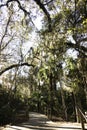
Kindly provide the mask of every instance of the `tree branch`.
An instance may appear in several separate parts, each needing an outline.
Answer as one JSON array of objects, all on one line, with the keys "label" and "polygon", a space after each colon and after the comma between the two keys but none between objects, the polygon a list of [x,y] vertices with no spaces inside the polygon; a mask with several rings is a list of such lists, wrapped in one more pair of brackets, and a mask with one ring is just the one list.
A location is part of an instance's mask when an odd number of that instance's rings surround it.
[{"label": "tree branch", "polygon": [[[51,20],[50,15],[46,8],[44,7],[45,5],[40,2],[42,1],[38,0],[34,0],[38,6],[42,9],[46,16],[47,16],[49,25],[48,28],[49,26],[49,31],[53,30],[51,28]],[[0,8],[4,6],[7,6],[8,8],[8,4],[13,1],[17,2],[19,6],[20,9],[26,14],[30,15],[30,12],[29,12],[21,6],[21,4],[19,0],[8,0],[6,4],[4,4],[0,5]],[[52,1],[53,0],[51,0],[51,1]],[[34,23],[33,22],[33,24],[34,24]]]},{"label": "tree branch", "polygon": [[7,46],[8,46],[13,39],[13,35],[5,44],[4,46],[0,48],[2,52]]},{"label": "tree branch", "polygon": [[78,45],[80,46],[77,45],[79,44],[74,44],[70,42],[67,42],[67,45],[71,47],[80,49],[85,52],[87,52],[87,48],[83,46]]},{"label": "tree branch", "polygon": [[45,7],[44,8],[44,4],[42,4],[40,0],[34,0],[38,6],[42,9],[46,16],[47,16],[49,25],[48,28],[49,26],[49,31],[51,31],[52,30],[51,25],[51,18],[49,13]]},{"label": "tree branch", "polygon": [[3,35],[0,42],[0,47],[2,43],[4,38],[7,33],[9,24],[11,19],[11,14],[10,17],[8,19],[7,23],[4,34]]},{"label": "tree branch", "polygon": [[83,46],[77,45],[79,44],[74,44],[70,42],[65,43],[71,48],[73,48],[79,52],[83,54],[81,55],[84,55],[86,58],[87,56],[85,53],[87,53],[87,48]]},{"label": "tree branch", "polygon": [[42,5],[47,5],[53,1],[54,0],[51,0],[47,2]]},{"label": "tree branch", "polygon": [[26,14],[28,15],[31,20],[32,23],[35,27],[35,25],[32,20],[30,16],[30,12],[29,12],[23,7],[22,6],[19,0],[9,0],[5,3],[7,4],[2,4],[1,3],[0,8],[4,6],[7,6],[8,7],[10,2],[14,2],[13,1],[18,3],[19,8]]},{"label": "tree branch", "polygon": [[21,6],[21,2],[20,4],[19,0],[8,0],[6,4],[8,6],[9,3],[15,1],[13,2],[17,2],[19,6],[20,9],[26,14],[30,15],[30,12],[29,12]]},{"label": "tree branch", "polygon": [[0,75],[1,75],[5,72],[9,70],[17,67],[28,66],[29,67],[30,66],[34,67],[34,65],[26,63],[22,63],[20,64],[16,64],[10,65],[10,66],[6,68],[1,71],[0,70]]},{"label": "tree branch", "polygon": [[5,4],[1,4],[0,7],[1,8],[8,5]]}]

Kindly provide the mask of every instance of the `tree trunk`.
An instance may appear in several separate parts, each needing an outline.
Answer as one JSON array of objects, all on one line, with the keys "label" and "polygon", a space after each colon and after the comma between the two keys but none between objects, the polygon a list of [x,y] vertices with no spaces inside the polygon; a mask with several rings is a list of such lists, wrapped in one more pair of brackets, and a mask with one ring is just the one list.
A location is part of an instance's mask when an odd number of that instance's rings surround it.
[{"label": "tree trunk", "polygon": [[80,123],[78,122],[80,122],[79,117],[79,115],[77,107],[77,103],[75,94],[73,93],[75,105],[75,112],[76,116],[75,114],[76,118],[76,122]]},{"label": "tree trunk", "polygon": [[87,105],[87,78],[85,77],[83,77],[84,86],[84,90],[86,98],[86,107]]},{"label": "tree trunk", "polygon": [[72,91],[72,99],[73,107],[74,117],[75,123],[77,121],[76,116],[76,107],[74,94]]},{"label": "tree trunk", "polygon": [[65,99],[63,90],[62,86],[62,82],[60,81],[61,92],[62,102],[64,113],[66,122],[68,119],[66,106],[65,101],[64,97]]},{"label": "tree trunk", "polygon": [[53,97],[52,93],[53,89],[53,77],[51,72],[50,74],[50,80],[49,78],[50,82],[50,105],[49,103],[50,110],[49,111],[51,112],[47,112],[50,114],[50,119],[52,119],[52,115],[53,107],[53,98],[51,97]]}]

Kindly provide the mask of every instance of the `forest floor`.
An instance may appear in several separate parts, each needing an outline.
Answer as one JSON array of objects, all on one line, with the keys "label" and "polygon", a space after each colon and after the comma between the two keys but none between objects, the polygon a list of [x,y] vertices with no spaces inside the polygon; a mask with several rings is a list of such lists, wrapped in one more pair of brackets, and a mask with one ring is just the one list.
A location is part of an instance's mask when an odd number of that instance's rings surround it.
[{"label": "forest floor", "polygon": [[[29,120],[29,121],[15,125],[8,125],[5,127],[1,127],[0,130],[81,130],[81,124],[79,123],[63,122],[53,122],[49,120],[46,116],[38,113],[32,112],[28,115],[30,115]],[[87,124],[85,124],[85,128],[87,128]]]}]

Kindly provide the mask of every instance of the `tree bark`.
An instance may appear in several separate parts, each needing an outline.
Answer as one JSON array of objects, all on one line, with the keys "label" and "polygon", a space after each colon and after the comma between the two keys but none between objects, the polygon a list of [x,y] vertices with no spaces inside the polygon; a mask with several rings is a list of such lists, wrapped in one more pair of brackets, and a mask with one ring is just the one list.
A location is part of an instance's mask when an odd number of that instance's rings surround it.
[{"label": "tree bark", "polygon": [[66,106],[65,101],[64,97],[65,99],[64,94],[62,86],[63,88],[61,80],[60,82],[61,92],[61,93],[62,101],[62,102],[64,113],[66,122],[68,119]]},{"label": "tree bark", "polygon": [[83,77],[84,86],[84,90],[86,99],[86,107],[87,105],[87,81],[86,77]]},{"label": "tree bark", "polygon": [[49,107],[50,107],[48,111],[50,112],[47,112],[51,115],[50,116],[49,115],[50,119],[52,119],[52,115],[53,111],[52,113],[53,109],[53,97],[52,93],[53,89],[53,76],[51,72],[50,75],[49,79],[50,85],[50,100]]},{"label": "tree bark", "polygon": [[75,105],[75,112],[76,116],[75,114],[76,118],[76,122],[79,123],[80,122],[79,117],[79,115],[77,105],[76,97],[74,93],[73,93]]}]

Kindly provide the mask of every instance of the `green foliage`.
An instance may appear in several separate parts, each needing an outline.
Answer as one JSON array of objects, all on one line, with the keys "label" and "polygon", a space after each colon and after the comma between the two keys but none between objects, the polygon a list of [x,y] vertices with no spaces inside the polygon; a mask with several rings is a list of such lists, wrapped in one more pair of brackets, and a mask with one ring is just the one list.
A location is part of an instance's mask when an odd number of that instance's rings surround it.
[{"label": "green foliage", "polygon": [[10,104],[7,104],[3,106],[0,108],[0,125],[4,125],[8,123],[12,123],[14,120],[14,115],[15,115],[14,111],[10,106]]},{"label": "green foliage", "polygon": [[15,119],[15,114],[25,106],[23,105],[25,105],[27,104],[23,102],[21,98],[22,97],[16,96],[15,95],[15,94],[11,92],[10,91],[9,89],[8,91],[6,87],[1,85],[0,90],[0,100],[1,98],[0,103],[0,125],[4,125],[9,123],[13,123]]}]

